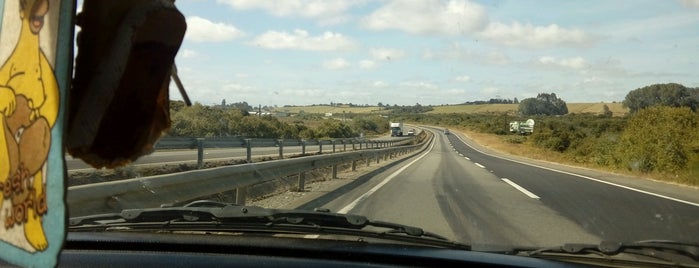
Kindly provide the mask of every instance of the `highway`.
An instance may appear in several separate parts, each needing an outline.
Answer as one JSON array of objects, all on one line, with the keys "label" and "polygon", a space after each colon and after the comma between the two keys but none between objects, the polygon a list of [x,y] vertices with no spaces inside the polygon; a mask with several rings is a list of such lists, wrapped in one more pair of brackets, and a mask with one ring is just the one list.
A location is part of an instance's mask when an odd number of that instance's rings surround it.
[{"label": "highway", "polygon": [[[162,151],[156,151],[149,155],[144,156],[133,162],[131,165],[167,164],[197,161],[197,150],[164,150]],[[204,149],[204,161],[222,160],[235,158],[242,159],[246,159],[246,148],[224,148],[208,149]],[[269,156],[278,156],[279,152],[279,147],[254,147],[252,150],[252,157]],[[80,160],[67,155],[65,159],[68,170],[87,169],[92,167]],[[300,154],[302,150],[302,146],[286,146],[283,148],[285,156],[296,154]],[[319,151],[319,145],[308,145],[306,148],[306,153],[314,153]],[[324,151],[332,151],[332,146],[327,144],[322,147]],[[343,150],[341,146],[335,149]]]},{"label": "highway", "polygon": [[336,197],[328,198],[322,206],[332,211],[365,215],[371,219],[390,221],[417,226],[452,239],[471,244],[479,250],[497,249],[504,245],[535,246],[553,246],[565,243],[598,243],[603,240],[630,241],[653,239],[687,241],[699,241],[699,204],[630,187],[598,181],[591,177],[507,160],[495,155],[483,153],[466,144],[464,138],[436,132],[435,142],[429,150],[380,173],[363,184]]},{"label": "highway", "polygon": [[[196,162],[197,158],[197,149],[192,150],[164,150],[156,151],[149,155],[142,156],[131,164],[131,166],[161,164],[172,164],[190,162]],[[204,161],[228,160],[233,159],[246,159],[246,148],[241,147],[235,148],[204,148]],[[267,156],[279,156],[279,147],[251,147],[253,159],[258,157]],[[92,167],[81,160],[66,154],[65,160],[68,170],[92,169]],[[302,150],[302,146],[284,146],[283,150],[285,157],[301,154]],[[320,152],[320,145],[306,145],[305,152],[309,154]],[[371,140],[378,141],[395,141],[405,139],[402,137],[391,137],[387,135]],[[335,144],[335,150],[339,152],[345,150],[349,151],[353,149],[349,143],[344,148],[343,144]],[[330,144],[323,144],[322,149],[324,153],[332,152],[334,147]],[[359,144],[355,144],[356,149],[360,149]]]}]

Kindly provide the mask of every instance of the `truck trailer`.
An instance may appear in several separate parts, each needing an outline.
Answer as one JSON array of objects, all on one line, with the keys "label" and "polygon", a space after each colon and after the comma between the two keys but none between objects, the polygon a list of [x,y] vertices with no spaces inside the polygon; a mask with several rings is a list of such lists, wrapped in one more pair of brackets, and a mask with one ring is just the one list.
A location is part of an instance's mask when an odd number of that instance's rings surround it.
[{"label": "truck trailer", "polygon": [[401,122],[391,122],[390,125],[391,132],[391,136],[403,136],[403,123]]}]

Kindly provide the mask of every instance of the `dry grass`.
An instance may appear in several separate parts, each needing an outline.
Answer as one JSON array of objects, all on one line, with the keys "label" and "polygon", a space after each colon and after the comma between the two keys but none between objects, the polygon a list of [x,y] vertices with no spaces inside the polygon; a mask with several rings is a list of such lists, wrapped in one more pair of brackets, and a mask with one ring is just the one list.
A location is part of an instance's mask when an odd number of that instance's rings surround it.
[{"label": "dry grass", "polygon": [[[349,107],[347,104],[342,106],[302,106],[280,107],[275,109],[276,111],[297,114],[301,111],[306,113],[317,114],[333,113],[334,116],[341,116],[343,111],[346,113],[353,113],[357,114],[364,113],[386,113],[390,111],[377,106],[361,107]],[[518,109],[518,104],[489,104],[469,105],[461,104],[457,105],[434,106],[434,110],[427,113],[435,114],[458,113],[516,113]],[[621,103],[606,103],[600,102],[598,103],[567,103],[569,113],[591,113],[598,114],[602,113],[605,104],[610,108],[614,116],[623,116],[628,113],[628,109],[623,107]]]},{"label": "dry grass", "polygon": [[427,113],[486,113],[490,112],[509,113],[515,113],[518,108],[518,104],[479,104],[477,105],[458,105],[438,106],[434,107],[434,110]]},{"label": "dry grass", "polygon": [[[487,113],[491,112],[504,113],[516,113],[518,108],[518,104],[490,104],[468,105],[458,105],[438,106],[434,107],[434,110],[429,112],[438,114],[441,113]],[[597,114],[602,113],[605,104],[610,108],[614,116],[623,116],[628,113],[628,109],[623,107],[621,103],[568,103],[567,106],[570,113],[592,113]]]},{"label": "dry grass", "polygon": [[288,112],[294,114],[298,114],[301,110],[305,113],[318,114],[333,113],[334,116],[342,116],[343,111],[346,113],[377,113],[386,112],[382,108],[377,106],[361,107],[350,107],[345,105],[343,106],[299,106],[283,107],[275,108],[276,111],[283,112]]}]

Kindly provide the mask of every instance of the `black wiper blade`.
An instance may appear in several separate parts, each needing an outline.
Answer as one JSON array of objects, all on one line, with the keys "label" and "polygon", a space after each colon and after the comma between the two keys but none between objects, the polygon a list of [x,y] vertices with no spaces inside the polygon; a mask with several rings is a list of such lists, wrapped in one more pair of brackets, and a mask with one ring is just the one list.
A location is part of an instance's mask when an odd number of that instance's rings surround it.
[{"label": "black wiper blade", "polygon": [[204,200],[190,203],[183,206],[140,209],[126,209],[116,213],[70,218],[69,227],[75,229],[82,227],[109,226],[142,223],[169,223],[190,222],[231,223],[261,223],[271,226],[277,224],[290,224],[314,226],[326,226],[359,229],[363,228],[370,223],[365,217],[357,215],[307,211],[267,209],[262,207],[246,206]]},{"label": "black wiper blade", "polygon": [[604,241],[599,244],[566,244],[562,246],[533,249],[516,249],[512,253],[530,256],[539,256],[548,253],[557,253],[578,255],[593,254],[604,256],[613,256],[621,254],[631,254],[660,260],[677,264],[686,264],[699,265],[699,244],[685,242],[665,240],[643,240],[645,241],[627,242]]},{"label": "black wiper blade", "polygon": [[400,233],[409,235],[414,236],[422,236],[429,237],[442,240],[448,240],[448,239],[440,235],[425,231],[423,229],[416,227],[399,224],[387,222],[379,221],[369,221],[368,225],[376,227],[381,227],[391,229],[383,233],[392,233],[390,234]]},{"label": "black wiper blade", "polygon": [[461,248],[468,248],[439,235],[425,231],[421,228],[405,225],[381,221],[372,221],[360,215],[332,213],[322,209],[314,211],[270,209],[252,206],[246,206],[203,200],[194,202],[181,206],[168,206],[159,208],[139,209],[126,209],[119,213],[103,214],[91,216],[70,218],[69,228],[74,231],[116,228],[132,228],[139,225],[148,226],[155,224],[164,229],[171,227],[179,226],[183,223],[209,223],[221,226],[232,226],[244,224],[254,224],[269,227],[280,226],[311,227],[316,229],[328,231],[329,228],[339,228],[361,230],[368,226],[389,229],[378,233],[373,237],[383,237],[399,235],[422,238],[431,238]]}]

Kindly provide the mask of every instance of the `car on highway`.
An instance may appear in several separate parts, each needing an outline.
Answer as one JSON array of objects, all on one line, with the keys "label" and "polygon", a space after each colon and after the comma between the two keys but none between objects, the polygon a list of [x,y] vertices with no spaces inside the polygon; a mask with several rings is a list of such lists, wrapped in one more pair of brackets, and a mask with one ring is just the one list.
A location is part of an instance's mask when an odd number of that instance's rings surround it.
[{"label": "car on highway", "polygon": [[[699,148],[699,76],[695,75],[699,58],[699,1],[535,1],[427,0],[347,1],[139,0],[121,1],[15,0],[2,2],[0,18],[22,20],[24,28],[2,28],[0,60],[5,60],[0,77],[0,177],[0,266],[117,267],[227,267],[447,267],[480,266],[536,267],[699,267]],[[25,100],[49,95],[21,93],[18,78],[53,69],[62,88],[60,104]],[[45,154],[66,155],[95,169],[66,170],[66,159],[51,159],[36,165],[32,160]],[[161,136],[196,144],[197,149],[152,149]],[[509,134],[509,124],[531,118],[538,128],[529,135]],[[34,40],[32,53],[12,53],[11,40]],[[36,89],[54,86],[47,77],[38,76]],[[32,71],[12,72],[38,57]],[[24,261],[53,252],[56,260]],[[50,137],[35,143],[21,143],[25,138]],[[46,29],[69,36],[52,39]],[[402,138],[403,124],[414,127]],[[51,51],[62,44],[71,51]],[[148,159],[146,168],[135,163]],[[65,211],[54,206],[64,201]]]}]

